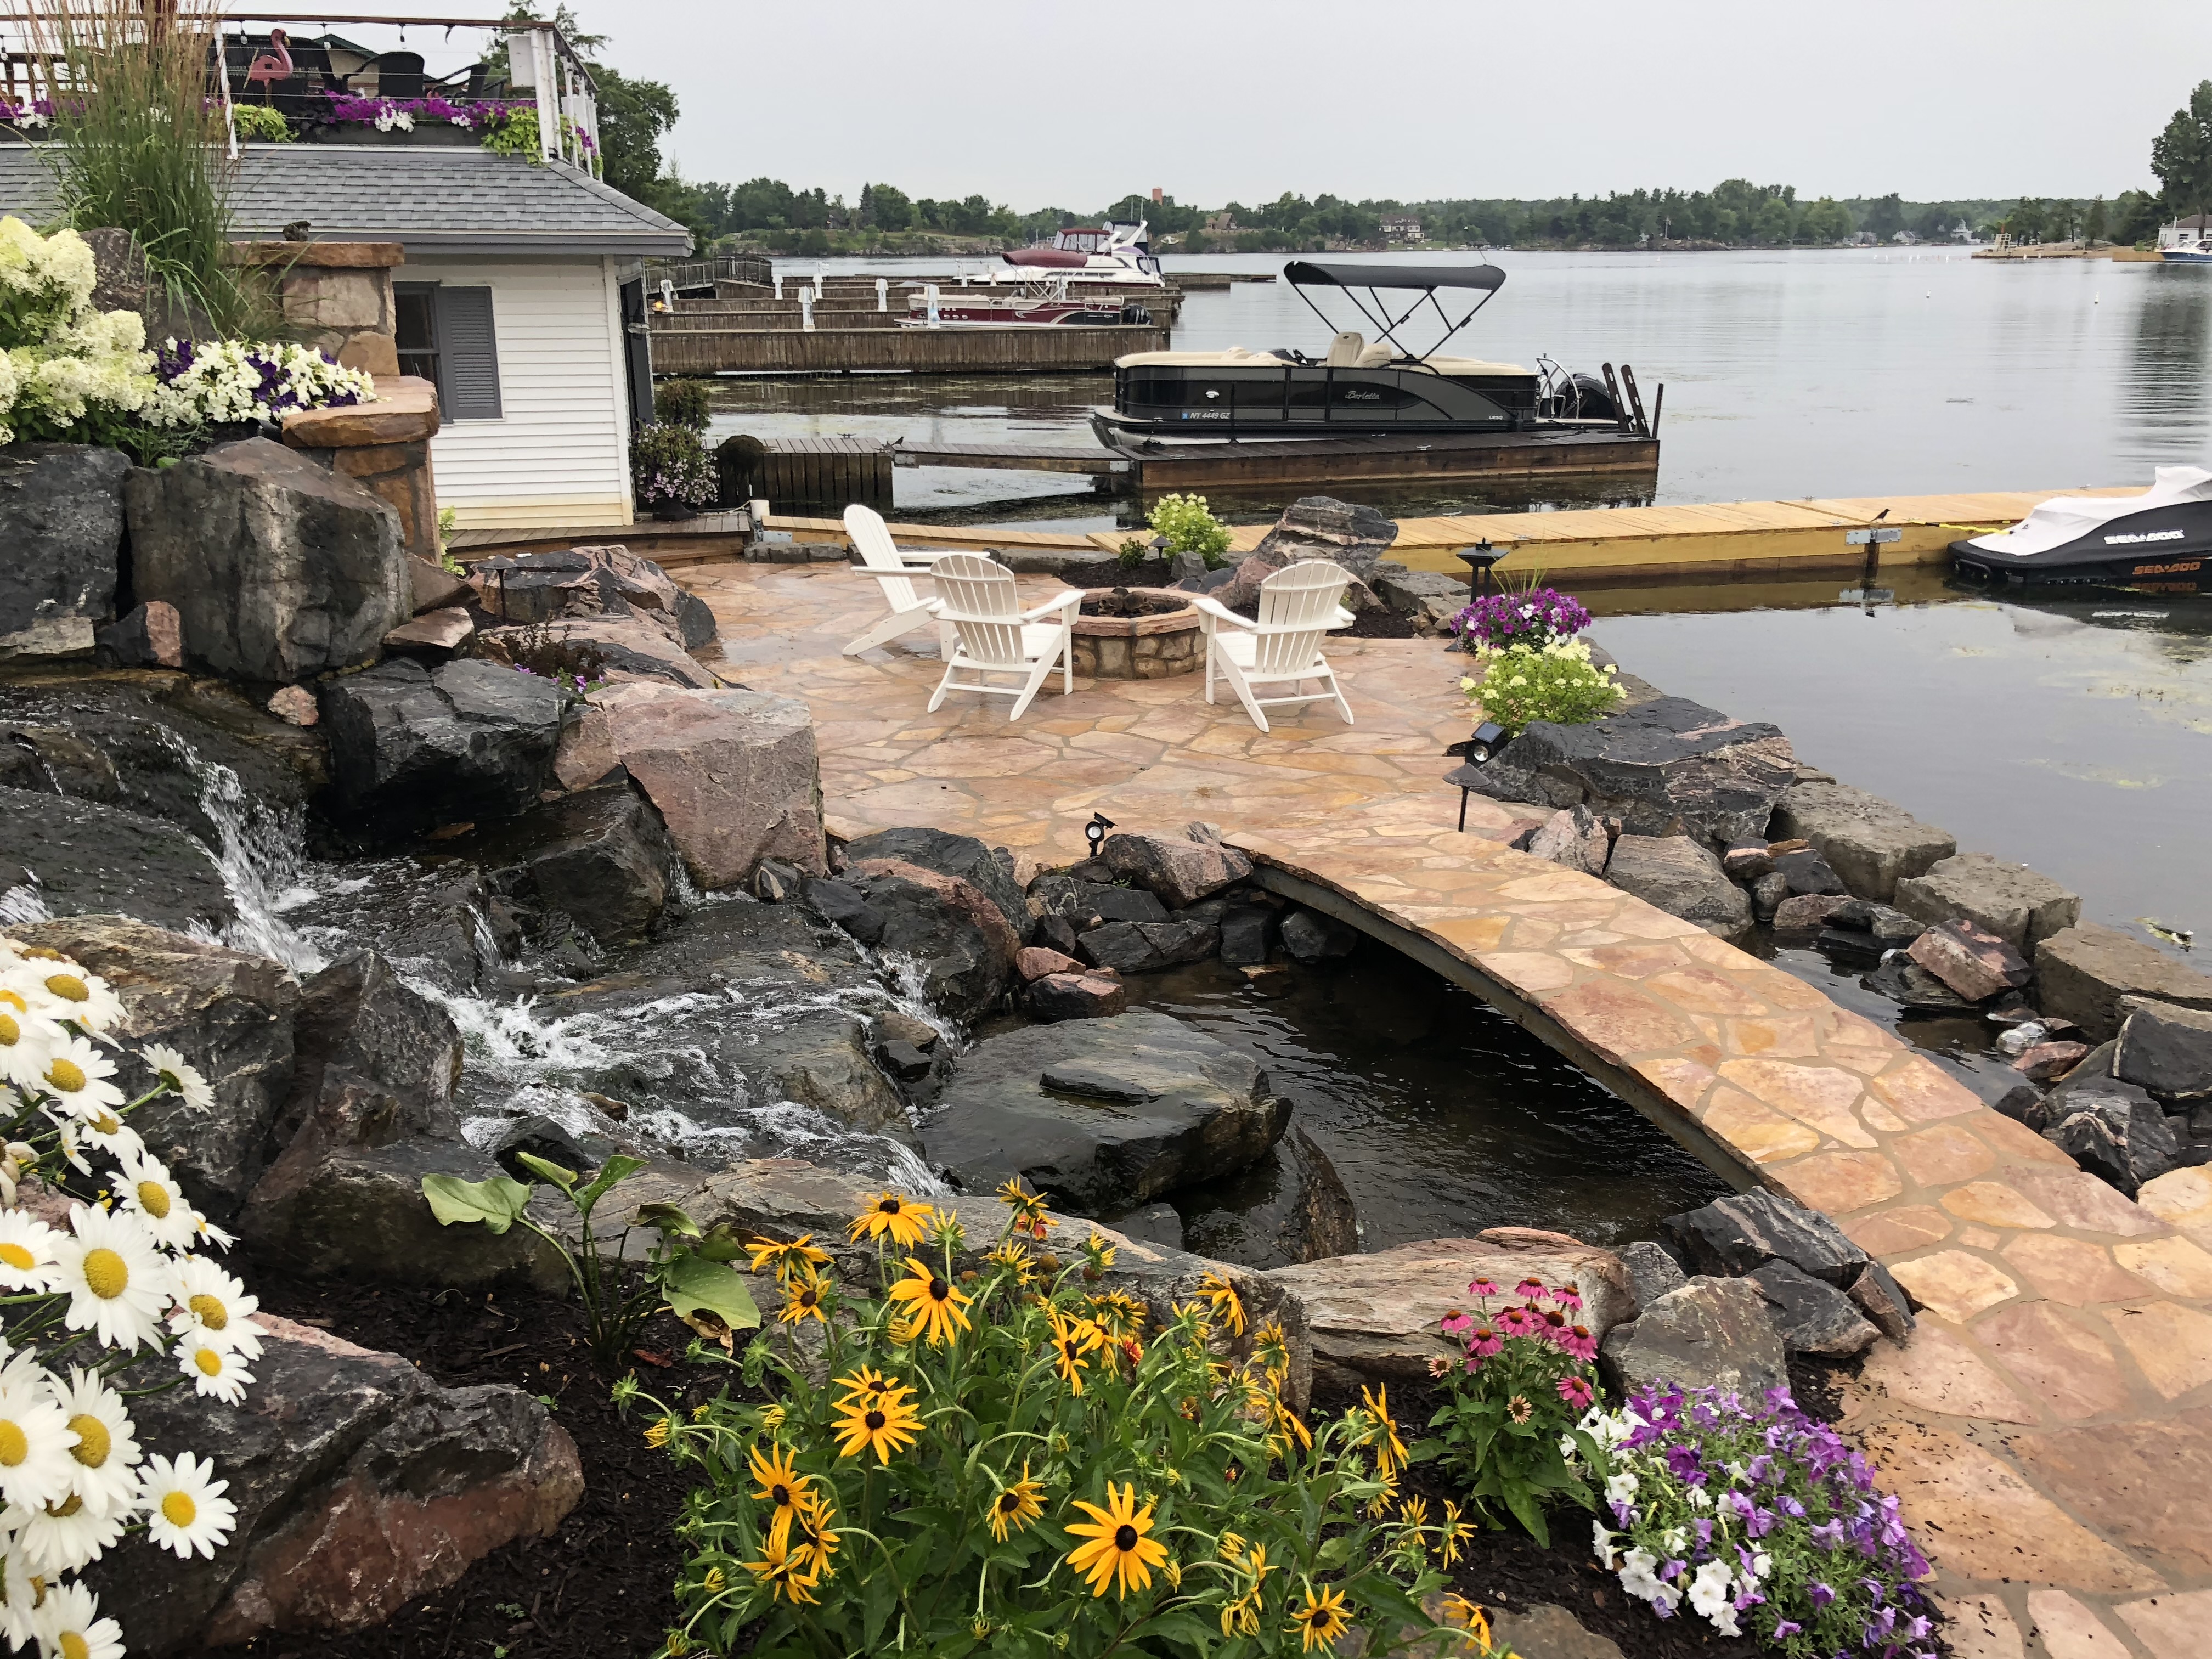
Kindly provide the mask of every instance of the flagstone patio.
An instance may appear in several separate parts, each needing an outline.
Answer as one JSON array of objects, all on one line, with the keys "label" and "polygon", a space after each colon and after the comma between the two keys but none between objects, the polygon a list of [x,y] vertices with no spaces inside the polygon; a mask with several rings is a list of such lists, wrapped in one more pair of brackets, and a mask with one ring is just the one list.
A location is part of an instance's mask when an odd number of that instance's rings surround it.
[{"label": "flagstone patio", "polygon": [[[805,700],[815,712],[827,820],[841,836],[908,823],[969,832],[1043,864],[1079,859],[1090,814],[1168,834],[1204,818],[1261,861],[1262,878],[1395,943],[1492,1000],[1745,1184],[1764,1182],[1831,1215],[1922,1304],[1910,1345],[1877,1347],[1847,1404],[1847,1422],[1881,1462],[1938,1576],[1960,1659],[2201,1659],[2212,1650],[2212,1531],[2201,1518],[2212,1462],[2212,1174],[2177,1170],[2130,1201],[1895,1038],[1791,975],[1602,883],[1504,846],[1522,812],[1474,797],[1462,835],[1441,750],[1468,731],[1454,659],[1432,641],[1337,641],[1328,649],[1358,724],[1316,712],[1260,734],[1225,688],[1206,706],[1202,677],[1051,684],[1020,723],[957,694],[934,716],[923,711],[941,671],[931,631],[849,659],[839,649],[882,612],[875,583],[840,565],[714,565],[683,573],[720,622],[726,678]],[[1057,583],[1023,578],[1024,602],[1040,601]]]}]

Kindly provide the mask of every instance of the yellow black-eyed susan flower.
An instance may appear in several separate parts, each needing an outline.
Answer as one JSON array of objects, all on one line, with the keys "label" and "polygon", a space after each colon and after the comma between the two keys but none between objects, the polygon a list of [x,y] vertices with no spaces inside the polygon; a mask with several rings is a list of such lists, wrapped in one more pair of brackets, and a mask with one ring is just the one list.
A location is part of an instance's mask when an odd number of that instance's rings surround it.
[{"label": "yellow black-eyed susan flower", "polygon": [[1218,1274],[1209,1272],[1201,1279],[1199,1288],[1200,1294],[1209,1304],[1215,1317],[1228,1326],[1232,1334],[1242,1335],[1246,1328],[1246,1314],[1235,1288]]},{"label": "yellow black-eyed susan flower", "polygon": [[779,1281],[787,1280],[802,1270],[810,1270],[830,1263],[829,1253],[811,1245],[811,1232],[787,1243],[763,1237],[754,1237],[744,1244],[750,1258],[751,1271],[758,1273],[772,1267]]},{"label": "yellow black-eyed susan flower", "polygon": [[1056,1308],[1048,1310],[1051,1326],[1054,1371],[1075,1395],[1082,1394],[1088,1362],[1087,1356],[1101,1346],[1101,1334],[1089,1321],[1067,1316]]},{"label": "yellow black-eyed susan flower", "polygon": [[931,1346],[939,1346],[955,1333],[973,1328],[963,1310],[972,1299],[955,1288],[932,1267],[917,1258],[908,1258],[908,1276],[892,1285],[889,1293],[890,1302],[904,1310],[902,1319],[908,1328],[906,1340],[917,1334],[925,1337]]},{"label": "yellow black-eyed susan flower", "polygon": [[1351,1626],[1342,1593],[1324,1585],[1316,1590],[1310,1587],[1303,1604],[1290,1608],[1291,1628],[1300,1632],[1302,1653],[1318,1649],[1333,1653],[1336,1640]]},{"label": "yellow black-eyed susan flower", "polygon": [[780,1322],[796,1325],[809,1318],[827,1325],[825,1301],[832,1288],[831,1281],[826,1279],[810,1265],[793,1278],[785,1282],[785,1301],[778,1316]]},{"label": "yellow black-eyed susan flower", "polygon": [[832,1428],[840,1437],[839,1453],[842,1458],[872,1449],[882,1464],[888,1464],[891,1452],[903,1449],[918,1439],[922,1429],[921,1420],[910,1401],[915,1390],[896,1384],[895,1377],[878,1395],[856,1396],[840,1404]]},{"label": "yellow black-eyed susan flower", "polygon": [[786,1540],[800,1503],[811,1494],[811,1480],[796,1470],[794,1454],[774,1442],[764,1447],[757,1443],[749,1454],[750,1472],[757,1486],[750,1496],[772,1505],[771,1536],[777,1540]]},{"label": "yellow black-eyed susan flower", "polygon": [[1377,1474],[1387,1478],[1408,1464],[1409,1455],[1387,1406],[1387,1385],[1380,1385],[1373,1391],[1362,1388],[1362,1401],[1372,1418],[1372,1435],[1360,1443],[1374,1444]]},{"label": "yellow black-eyed susan flower", "polygon": [[888,1238],[895,1248],[909,1249],[921,1243],[934,1218],[934,1208],[927,1203],[919,1203],[888,1191],[880,1193],[871,1206],[851,1224],[848,1232],[851,1240]]},{"label": "yellow black-eyed susan flower", "polygon": [[772,1535],[763,1544],[762,1559],[743,1564],[759,1583],[770,1586],[775,1599],[787,1599],[795,1603],[813,1603],[817,1599],[811,1593],[819,1579],[806,1570],[806,1565],[788,1548],[786,1540]]},{"label": "yellow black-eyed susan flower", "polygon": [[1092,1517],[1090,1522],[1069,1522],[1065,1530],[1088,1540],[1071,1551],[1066,1559],[1071,1569],[1087,1578],[1095,1597],[1103,1596],[1109,1584],[1116,1587],[1117,1599],[1124,1599],[1131,1589],[1141,1590],[1150,1588],[1152,1568],[1165,1565],[1168,1553],[1159,1541],[1150,1537],[1153,1505],[1148,1502],[1139,1510],[1135,1503],[1133,1482],[1117,1489],[1109,1481],[1104,1509],[1078,1499],[1074,1505]]},{"label": "yellow black-eyed susan flower", "polygon": [[1030,1477],[1029,1465],[1025,1460],[1021,1477],[1001,1491],[991,1502],[988,1518],[994,1540],[1004,1542],[1010,1531],[1023,1531],[1042,1513],[1043,1486]]}]

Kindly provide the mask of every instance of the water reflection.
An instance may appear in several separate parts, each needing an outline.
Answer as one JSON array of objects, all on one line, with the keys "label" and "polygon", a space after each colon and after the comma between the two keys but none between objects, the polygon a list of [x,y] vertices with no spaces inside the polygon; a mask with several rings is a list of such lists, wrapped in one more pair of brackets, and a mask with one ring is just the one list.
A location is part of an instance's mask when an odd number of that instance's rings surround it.
[{"label": "water reflection", "polygon": [[2148,464],[2201,461],[2204,458],[2208,407],[2208,371],[2212,366],[2212,274],[2192,267],[2160,265],[2147,271],[2148,287],[2136,319],[2133,351],[2125,366],[2118,417],[2124,432],[2135,441],[2131,452]]}]

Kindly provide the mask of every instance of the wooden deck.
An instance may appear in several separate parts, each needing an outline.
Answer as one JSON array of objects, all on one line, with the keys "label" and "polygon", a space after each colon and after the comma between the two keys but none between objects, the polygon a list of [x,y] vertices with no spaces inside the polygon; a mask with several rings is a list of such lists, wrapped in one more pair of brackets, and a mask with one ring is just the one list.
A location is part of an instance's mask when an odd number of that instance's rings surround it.
[{"label": "wooden deck", "polygon": [[870,313],[868,325],[832,328],[665,326],[661,317],[652,324],[652,356],[656,374],[901,372],[918,374],[991,374],[1110,370],[1116,358],[1132,353],[1167,349],[1170,331],[1164,325],[936,329],[878,326]]}]

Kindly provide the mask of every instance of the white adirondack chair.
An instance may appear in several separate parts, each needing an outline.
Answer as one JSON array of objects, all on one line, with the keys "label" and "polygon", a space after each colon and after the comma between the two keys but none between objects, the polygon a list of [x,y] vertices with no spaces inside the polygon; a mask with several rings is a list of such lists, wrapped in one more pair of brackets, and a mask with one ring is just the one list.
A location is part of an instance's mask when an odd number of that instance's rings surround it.
[{"label": "white adirondack chair", "polygon": [[[945,674],[927,708],[933,713],[954,690],[1014,697],[1010,722],[1024,713],[1056,662],[1061,665],[1064,695],[1073,691],[1072,653],[1073,625],[1084,595],[1080,590],[1065,589],[1041,605],[1022,611],[1012,572],[990,560],[975,554],[951,553],[936,559],[931,569],[941,607],[937,617],[956,635]],[[994,677],[1017,677],[1016,685],[991,684]]]},{"label": "white adirondack chair", "polygon": [[[915,578],[931,575],[930,565],[909,562],[896,548],[881,516],[864,505],[853,504],[843,514],[844,526],[862,558],[864,573],[878,580],[888,609],[887,614],[843,647],[842,655],[857,655],[926,625],[936,624],[941,603],[935,598],[923,598],[915,587]],[[939,626],[940,647],[950,659],[950,629]]]},{"label": "white adirondack chair", "polygon": [[[1216,672],[1227,680],[1261,731],[1271,730],[1263,708],[1332,699],[1348,726],[1353,715],[1320,647],[1328,629],[1349,626],[1354,618],[1338,604],[1350,579],[1347,572],[1331,562],[1314,560],[1292,564],[1264,580],[1260,591],[1257,623],[1249,620],[1206,596],[1195,600],[1207,641],[1206,702],[1213,703]],[[1260,695],[1267,687],[1290,686],[1291,695],[1270,696]],[[1306,680],[1323,688],[1310,693],[1298,690]]]}]

